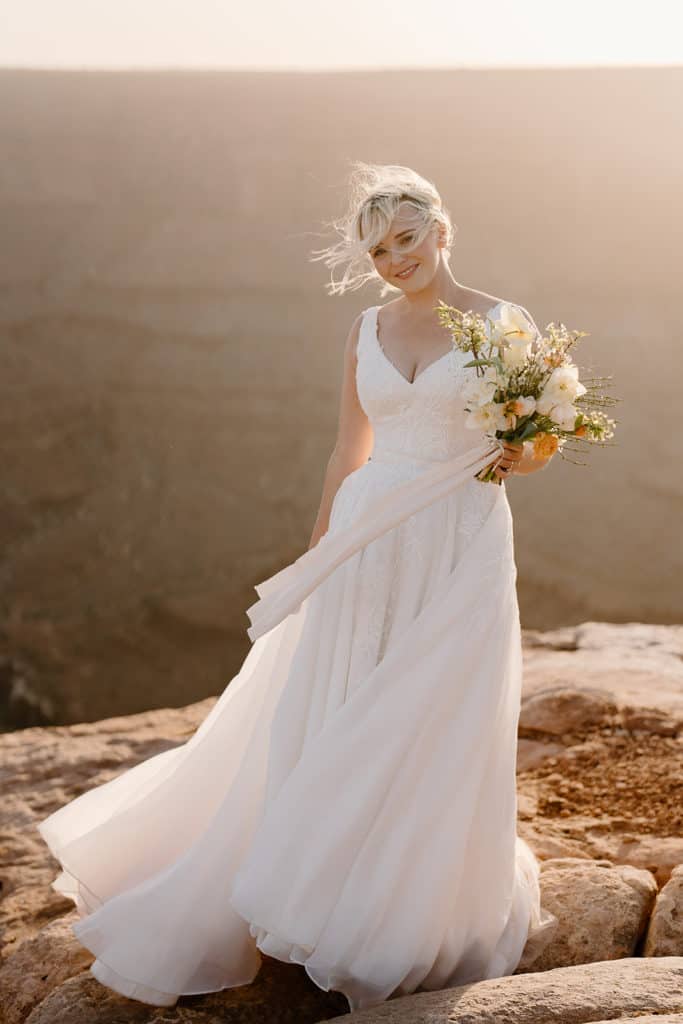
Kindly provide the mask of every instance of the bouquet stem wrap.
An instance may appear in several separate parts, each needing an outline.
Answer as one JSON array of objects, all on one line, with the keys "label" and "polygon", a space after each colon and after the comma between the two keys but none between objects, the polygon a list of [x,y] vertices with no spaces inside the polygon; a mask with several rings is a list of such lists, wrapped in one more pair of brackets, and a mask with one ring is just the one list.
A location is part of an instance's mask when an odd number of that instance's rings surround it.
[{"label": "bouquet stem wrap", "polygon": [[288,615],[298,610],[303,600],[343,562],[372,541],[421,509],[445,497],[474,476],[505,451],[498,439],[487,439],[480,444],[450,459],[443,461],[380,497],[367,508],[350,527],[333,534],[325,533],[318,543],[285,568],[255,586],[259,599],[246,610],[252,625],[246,631],[253,642],[277,625]]}]

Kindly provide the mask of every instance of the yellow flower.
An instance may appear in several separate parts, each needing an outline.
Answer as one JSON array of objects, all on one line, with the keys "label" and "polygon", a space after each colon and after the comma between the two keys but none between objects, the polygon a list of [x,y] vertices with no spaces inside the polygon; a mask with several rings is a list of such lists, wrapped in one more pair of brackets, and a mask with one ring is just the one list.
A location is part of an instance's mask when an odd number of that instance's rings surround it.
[{"label": "yellow flower", "polygon": [[539,432],[533,437],[533,459],[546,459],[551,457],[556,452],[559,443],[556,435],[547,433]]}]

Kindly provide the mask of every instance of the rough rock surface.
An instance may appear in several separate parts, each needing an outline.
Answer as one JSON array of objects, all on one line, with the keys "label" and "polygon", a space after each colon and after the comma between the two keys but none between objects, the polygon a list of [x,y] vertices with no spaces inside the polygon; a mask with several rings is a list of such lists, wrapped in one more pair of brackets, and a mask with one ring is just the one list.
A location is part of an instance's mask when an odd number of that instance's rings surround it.
[{"label": "rough rock surface", "polygon": [[664,625],[637,623],[618,623],[587,621],[578,625],[547,631],[525,630],[525,692],[530,695],[540,689],[556,686],[583,684],[592,692],[601,691],[609,698],[617,700],[625,710],[630,704],[641,714],[643,709],[653,710],[655,716],[664,715],[679,721],[683,716],[683,625]]},{"label": "rough rock surface", "polygon": [[683,865],[678,865],[673,871],[669,880],[659,893],[650,919],[644,947],[645,956],[683,956]]},{"label": "rough rock surface", "polygon": [[614,865],[609,861],[596,861],[573,858],[556,858],[541,863],[541,888],[543,905],[558,917],[559,924],[551,941],[536,959],[527,967],[526,971],[542,971],[559,965],[569,965],[632,957],[638,950],[657,896],[657,883],[650,872],[627,865]]},{"label": "rough rock surface", "polygon": [[[519,829],[541,859],[543,903],[561,919],[556,935],[537,961],[513,977],[520,986],[561,967],[599,960],[656,972],[683,952],[677,921],[682,919],[679,864],[683,864],[681,825],[683,786],[683,678],[677,692],[675,672],[659,674],[678,640],[675,627],[666,641],[666,627],[594,626],[527,636],[525,690],[520,720],[518,771]],[[4,767],[0,867],[4,898],[0,908],[2,935],[0,990],[6,1024],[73,1021],[272,1020],[312,1021],[345,1013],[347,1002],[339,993],[320,993],[301,968],[266,958],[255,984],[220,994],[182,999],[176,1009],[159,1011],[108,993],[86,970],[91,958],[68,930],[74,906],[49,888],[58,868],[34,827],[35,822],[78,794],[142,760],[188,739],[213,705],[215,697],[184,708],[158,710],[81,725],[31,729],[0,735],[0,761]],[[615,1019],[612,1009],[631,1015],[655,1011],[683,1011],[683,998],[676,1004],[613,1004],[608,1000],[590,1016],[567,1016],[564,1020]],[[608,647],[616,636],[618,653],[600,648],[599,637]],[[644,683],[649,650],[652,660],[649,684]],[[404,1000],[389,1000],[392,1015]],[[575,674],[570,673],[572,657],[578,657]],[[561,659],[557,673],[552,668],[554,657]],[[611,662],[613,674],[599,670]]]},{"label": "rough rock surface", "polygon": [[[670,1014],[647,1014],[642,1016],[625,1018],[621,1017],[616,1019],[619,1024],[681,1024],[683,1021],[683,1013],[679,1013]],[[596,1024],[614,1024],[615,1017],[611,1022],[605,1020],[593,1023]]]},{"label": "rough rock surface", "polygon": [[675,868],[683,859],[683,628],[632,624],[587,623],[545,633],[525,632],[524,696],[520,719],[518,758],[518,787],[520,795],[520,831],[540,857],[587,857],[636,866],[652,872],[661,886]]},{"label": "rough rock surface", "polygon": [[80,944],[71,930],[71,924],[79,918],[76,912],[72,911],[46,925],[36,934],[24,940],[0,968],[0,991],[2,998],[0,1017],[8,1024],[19,1024],[26,1019],[34,1007],[38,1005],[56,988],[88,968],[93,958],[90,951]]},{"label": "rough rock surface", "polygon": [[640,1021],[641,1015],[683,1011],[683,958],[672,957],[649,960],[635,958],[559,968],[543,972],[494,979],[433,993],[420,993],[397,1000],[390,1000],[380,1007],[357,1012],[344,1018],[362,1024],[500,1024],[582,1024],[603,1019],[617,1021],[634,1016]]},{"label": "rough rock surface", "polygon": [[255,981],[250,985],[204,996],[184,997],[174,1008],[157,1008],[124,998],[100,985],[88,972],[77,975],[52,992],[27,1018],[28,1024],[178,1024],[285,1024],[314,1024],[319,1021],[348,1015],[348,1001],[339,993],[325,993],[314,984],[300,967],[264,957],[264,963]]}]

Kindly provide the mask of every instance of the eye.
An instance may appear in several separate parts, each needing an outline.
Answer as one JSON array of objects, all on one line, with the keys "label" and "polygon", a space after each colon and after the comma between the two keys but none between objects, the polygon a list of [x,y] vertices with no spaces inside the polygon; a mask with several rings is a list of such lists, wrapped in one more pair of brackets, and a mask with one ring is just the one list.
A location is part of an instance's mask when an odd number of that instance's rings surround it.
[{"label": "eye", "polygon": [[384,253],[384,250],[382,249],[376,249],[374,253],[374,257],[376,258]]}]

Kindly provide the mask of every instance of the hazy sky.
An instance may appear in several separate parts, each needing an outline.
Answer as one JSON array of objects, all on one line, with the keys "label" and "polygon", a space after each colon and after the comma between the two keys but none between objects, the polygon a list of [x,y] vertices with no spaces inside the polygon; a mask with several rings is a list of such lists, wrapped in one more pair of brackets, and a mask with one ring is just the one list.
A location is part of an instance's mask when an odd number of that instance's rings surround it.
[{"label": "hazy sky", "polygon": [[0,0],[0,65],[44,67],[234,67],[309,68],[522,65],[633,64],[683,64],[683,0],[390,0],[168,0]]}]

